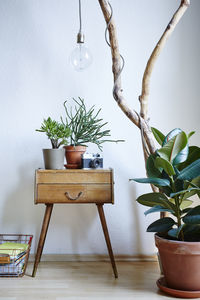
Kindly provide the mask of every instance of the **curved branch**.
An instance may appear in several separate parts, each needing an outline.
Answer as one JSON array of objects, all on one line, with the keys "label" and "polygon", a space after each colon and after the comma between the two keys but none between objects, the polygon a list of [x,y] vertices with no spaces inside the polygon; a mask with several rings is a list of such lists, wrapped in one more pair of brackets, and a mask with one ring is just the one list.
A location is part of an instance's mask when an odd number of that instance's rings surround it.
[{"label": "curved branch", "polygon": [[121,78],[120,74],[121,68],[121,60],[119,50],[115,24],[113,18],[110,21],[111,14],[109,5],[107,0],[98,0],[104,16],[106,23],[109,24],[108,28],[110,45],[111,47],[112,63],[112,67],[114,82],[115,83],[113,92],[114,98],[119,106],[126,115],[138,128],[142,127],[144,136],[150,152],[153,153],[155,152],[156,148],[154,144],[154,139],[150,129],[147,122],[142,118],[139,115],[135,110],[130,108],[127,103],[123,95],[123,92],[121,84]]},{"label": "curved branch", "polygon": [[150,78],[156,61],[160,53],[164,47],[166,42],[174,30],[176,26],[187,9],[190,4],[190,0],[182,0],[179,7],[173,16],[169,23],[160,39],[154,49],[147,63],[143,77],[142,84],[142,91],[141,96],[139,96],[140,103],[141,107],[140,114],[144,119],[147,119],[148,113],[148,98],[149,94]]},{"label": "curved branch", "polygon": [[107,24],[111,21],[108,27],[110,44],[112,57],[112,68],[115,85],[115,88],[113,92],[115,100],[120,107],[130,120],[138,127],[140,127],[140,122],[139,118],[137,114],[134,110],[129,108],[124,98],[122,93],[123,91],[121,85],[121,79],[119,75],[121,68],[121,62],[119,50],[115,24],[113,18],[111,20],[110,19],[111,14],[109,5],[107,0],[99,0],[99,3],[101,7],[105,20]]}]

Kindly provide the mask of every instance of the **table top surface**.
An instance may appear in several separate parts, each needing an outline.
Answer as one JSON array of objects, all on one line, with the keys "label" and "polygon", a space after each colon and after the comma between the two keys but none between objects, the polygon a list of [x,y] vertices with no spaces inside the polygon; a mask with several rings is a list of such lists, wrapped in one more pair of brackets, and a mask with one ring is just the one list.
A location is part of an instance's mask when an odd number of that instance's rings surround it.
[{"label": "table top surface", "polygon": [[47,173],[68,173],[66,172],[71,173],[84,173],[93,172],[102,173],[109,172],[113,171],[112,168],[108,168],[110,169],[62,169],[58,170],[48,169],[37,169],[36,172]]}]

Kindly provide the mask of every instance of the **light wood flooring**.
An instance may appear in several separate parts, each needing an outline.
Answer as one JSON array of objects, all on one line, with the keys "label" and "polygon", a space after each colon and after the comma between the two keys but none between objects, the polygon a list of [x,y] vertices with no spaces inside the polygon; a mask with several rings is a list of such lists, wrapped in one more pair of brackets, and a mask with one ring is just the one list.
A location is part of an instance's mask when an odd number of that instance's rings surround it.
[{"label": "light wood flooring", "polygon": [[115,279],[112,272],[111,266],[109,262],[40,262],[35,279],[31,277],[33,264],[29,263],[25,276],[21,278],[0,278],[0,300],[38,300],[42,299],[57,300],[103,300],[107,299],[112,300],[122,300],[143,299],[147,300],[156,299],[174,299],[157,290],[156,281],[160,276],[157,262],[125,262],[117,262],[119,278]]}]

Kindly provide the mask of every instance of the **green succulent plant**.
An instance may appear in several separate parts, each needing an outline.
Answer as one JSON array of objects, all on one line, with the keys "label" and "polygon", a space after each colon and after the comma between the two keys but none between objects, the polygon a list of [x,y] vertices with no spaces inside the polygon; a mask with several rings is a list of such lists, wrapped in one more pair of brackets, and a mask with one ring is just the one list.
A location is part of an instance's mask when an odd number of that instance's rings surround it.
[{"label": "green succulent plant", "polygon": [[49,116],[47,119],[44,119],[40,129],[35,129],[37,130],[35,131],[47,133],[46,134],[49,140],[50,139],[53,150],[58,148],[62,145],[67,145],[68,141],[67,140],[70,135],[70,131],[69,127],[68,127],[63,124],[51,119]]},{"label": "green succulent plant", "polygon": [[73,108],[67,106],[67,101],[64,102],[64,106],[66,114],[65,120],[61,118],[63,125],[70,128],[70,144],[74,146],[81,145],[85,145],[89,143],[93,143],[97,145],[102,152],[102,144],[106,142],[119,142],[125,140],[114,140],[108,139],[111,135],[109,130],[104,127],[109,122],[103,122],[103,119],[99,117],[101,110],[95,111],[95,105],[88,109],[87,108],[83,99],[79,97],[78,100],[73,98],[74,104]]},{"label": "green succulent plant", "polygon": [[200,199],[200,148],[196,146],[189,146],[188,142],[189,138],[195,133],[193,131],[188,135],[179,128],[173,130],[165,136],[157,129],[152,128],[152,131],[156,139],[161,146],[154,154],[149,155],[146,166],[147,174],[147,178],[141,178],[129,179],[141,183],[149,183],[154,185],[159,188],[159,192],[154,192],[141,195],[135,200],[141,204],[150,207],[145,213],[145,215],[155,212],[166,212],[170,213],[170,216],[158,219],[148,226],[147,231],[150,232],[157,232],[167,238],[185,241],[200,241],[200,205],[195,205],[190,197],[196,194]]}]

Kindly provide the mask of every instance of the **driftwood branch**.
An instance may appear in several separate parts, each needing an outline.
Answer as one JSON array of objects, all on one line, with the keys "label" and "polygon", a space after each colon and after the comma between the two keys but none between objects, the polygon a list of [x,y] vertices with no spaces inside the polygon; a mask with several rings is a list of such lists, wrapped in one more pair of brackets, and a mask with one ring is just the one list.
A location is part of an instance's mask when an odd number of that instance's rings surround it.
[{"label": "driftwood branch", "polygon": [[150,78],[156,61],[160,53],[164,47],[168,39],[174,30],[176,26],[180,20],[187,9],[190,3],[190,0],[182,0],[179,7],[173,16],[166,28],[164,32],[153,51],[147,63],[143,77],[142,84],[142,91],[141,96],[139,96],[140,103],[141,107],[140,114],[144,119],[146,119],[148,114],[148,100],[150,85]]},{"label": "driftwood branch", "polygon": [[101,7],[106,23],[110,25],[108,27],[110,46],[111,46],[112,62],[112,68],[114,79],[114,87],[113,92],[114,98],[119,106],[126,115],[138,128],[142,127],[145,140],[150,152],[154,153],[156,149],[154,144],[154,140],[150,129],[147,122],[142,118],[140,116],[135,110],[130,108],[127,103],[123,95],[123,92],[121,84],[121,76],[119,75],[121,70],[121,61],[116,31],[116,27],[113,18],[110,21],[111,14],[109,5],[107,0],[98,0]]},{"label": "driftwood branch", "polygon": [[[108,27],[110,47],[111,47],[112,63],[112,68],[114,80],[113,96],[119,106],[129,119],[139,128],[141,132],[143,149],[145,162],[147,160],[149,153],[154,153],[156,149],[154,143],[154,138],[147,122],[148,118],[148,101],[150,81],[151,74],[156,61],[160,53],[164,47],[166,42],[190,4],[190,0],[182,0],[179,7],[173,16],[153,51],[147,63],[143,77],[142,84],[142,92],[140,97],[139,95],[140,105],[140,115],[135,110],[130,108],[125,99],[123,95],[123,91],[121,83],[121,60],[118,43],[116,28],[113,18],[112,18],[109,4],[107,0],[98,0],[106,22]],[[158,190],[153,185],[152,187],[153,191]],[[165,216],[161,212],[161,217]]]},{"label": "driftwood branch", "polygon": [[[137,127],[141,129],[142,133],[142,137],[147,145],[149,153],[154,153],[156,149],[154,143],[154,139],[151,131],[147,122],[148,118],[147,112],[149,91],[150,77],[152,73],[153,68],[157,59],[167,40],[172,33],[175,27],[183,15],[190,3],[190,0],[182,0],[180,5],[178,9],[173,16],[162,36],[157,44],[150,57],[147,64],[144,74],[142,84],[142,93],[140,97],[140,115],[134,110],[129,107],[123,95],[123,92],[121,84],[121,61],[116,31],[116,27],[113,18],[111,18],[111,13],[109,4],[107,0],[98,0],[106,22],[108,27],[110,47],[111,47],[112,61],[112,68],[114,80],[114,87],[113,92],[114,98],[122,110],[126,115]],[[147,157],[147,152],[143,146],[145,161]]]}]

